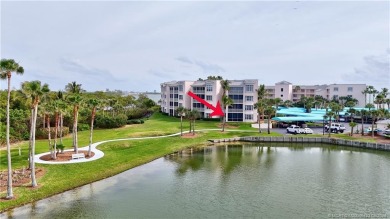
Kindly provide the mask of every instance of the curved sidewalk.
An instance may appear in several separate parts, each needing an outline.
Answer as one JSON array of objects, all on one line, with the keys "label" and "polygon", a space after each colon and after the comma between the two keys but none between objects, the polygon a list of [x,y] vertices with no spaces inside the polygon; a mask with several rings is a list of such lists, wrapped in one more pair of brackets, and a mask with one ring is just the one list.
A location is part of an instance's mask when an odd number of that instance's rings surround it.
[{"label": "curved sidewalk", "polygon": [[[35,163],[46,164],[62,164],[81,163],[88,162],[96,160],[101,158],[104,156],[104,152],[101,151],[96,148],[98,145],[109,142],[121,141],[132,140],[136,140],[153,139],[171,137],[180,135],[182,133],[178,132],[180,133],[175,133],[173,134],[160,136],[142,137],[125,138],[119,139],[115,139],[102,141],[94,143],[91,146],[91,151],[94,152],[94,156],[88,159],[84,158],[85,159],[74,159],[67,161],[49,161],[41,160],[40,157],[44,155],[50,154],[50,152],[41,153],[34,156]],[[222,129],[203,129],[201,130],[195,130],[198,131],[219,131]],[[250,132],[256,132],[258,131],[244,130],[224,130],[227,131],[231,131]],[[79,148],[79,150],[88,150],[90,146],[84,146],[86,147]],[[73,149],[67,149],[69,150],[64,150],[67,151],[73,151]],[[190,131],[183,131],[183,133],[187,133]]]}]

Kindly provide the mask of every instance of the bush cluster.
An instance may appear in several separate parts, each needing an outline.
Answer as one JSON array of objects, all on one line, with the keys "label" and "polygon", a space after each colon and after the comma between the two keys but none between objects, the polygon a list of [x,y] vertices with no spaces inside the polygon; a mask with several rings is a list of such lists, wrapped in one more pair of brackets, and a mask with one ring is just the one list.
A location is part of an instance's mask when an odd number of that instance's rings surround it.
[{"label": "bush cluster", "polygon": [[144,122],[144,120],[138,119],[134,119],[132,120],[127,120],[127,124],[143,124]]},{"label": "bush cluster", "polygon": [[118,115],[114,117],[110,116],[100,116],[100,115],[96,117],[96,123],[95,123],[97,128],[118,128],[123,126],[127,124],[127,116],[125,115]]},{"label": "bush cluster", "polygon": [[[36,139],[47,139],[48,137],[48,129],[46,128],[37,128],[36,131]],[[69,134],[69,127],[63,127],[62,132],[63,136],[65,136]],[[50,129],[51,138],[54,138],[55,134],[55,129],[56,128],[52,127]],[[60,130],[58,130],[57,137],[60,137]]]}]

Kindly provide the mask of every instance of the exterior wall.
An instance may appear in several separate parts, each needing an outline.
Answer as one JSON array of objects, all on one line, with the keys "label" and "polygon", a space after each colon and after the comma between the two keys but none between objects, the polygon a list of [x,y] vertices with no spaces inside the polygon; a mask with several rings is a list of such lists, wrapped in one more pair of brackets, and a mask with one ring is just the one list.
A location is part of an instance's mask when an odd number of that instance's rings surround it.
[{"label": "exterior wall", "polygon": [[266,98],[275,98],[275,86],[265,86],[265,87],[267,94]]},{"label": "exterior wall", "polygon": [[[179,106],[183,106],[185,108],[193,110],[194,109],[198,110],[203,118],[208,118],[213,111],[207,107],[187,95],[188,91],[190,91],[204,99],[214,106],[216,105],[218,101],[222,104],[222,95],[223,91],[219,80],[208,80],[204,81],[180,81],[166,82],[161,84],[161,111],[167,113],[172,116],[176,114],[176,110]],[[230,113],[240,114],[239,117],[243,119],[239,121],[254,122],[257,120],[257,112],[254,108],[254,104],[257,100],[258,80],[232,80],[230,85],[231,89],[233,87],[232,91],[228,95],[236,95],[238,91],[233,91],[235,89],[241,89],[240,93],[241,97],[235,100],[235,106],[241,109],[227,109],[226,116]],[[232,119],[226,121],[238,121]],[[246,96],[252,97],[247,100]]]},{"label": "exterior wall", "polygon": [[190,96],[186,95],[190,88],[190,85],[195,82],[189,81],[180,81],[178,82],[174,81],[172,82],[166,82],[161,84],[161,111],[170,115],[177,115],[176,110],[178,107],[182,106],[186,108],[190,108]]},{"label": "exterior wall", "polygon": [[[299,101],[301,97],[315,97],[317,94],[329,100],[332,100],[334,96],[337,97],[350,95],[354,98],[358,100],[356,107],[365,107],[365,95],[361,92],[366,89],[366,84],[342,84],[320,85],[299,85],[299,90],[297,85],[293,85],[287,82],[283,81],[282,82],[276,83],[275,86],[265,86],[268,94],[267,98],[275,98],[280,97],[283,101],[290,100],[294,102]],[[367,103],[370,101],[367,97]],[[281,90],[283,87],[283,93]]]},{"label": "exterior wall", "polygon": [[279,98],[283,100],[284,101],[293,99],[292,98],[292,84],[288,82],[284,81],[280,82],[275,84],[275,93],[274,98]]},{"label": "exterior wall", "polygon": [[358,102],[357,106],[360,107],[364,107],[365,105],[365,95],[361,93],[366,89],[366,85],[364,84],[331,84],[333,85],[329,85],[329,93],[328,91],[329,96],[329,100],[331,100],[334,96],[338,97],[342,96],[346,96],[351,95],[353,99],[354,98],[358,100]]}]

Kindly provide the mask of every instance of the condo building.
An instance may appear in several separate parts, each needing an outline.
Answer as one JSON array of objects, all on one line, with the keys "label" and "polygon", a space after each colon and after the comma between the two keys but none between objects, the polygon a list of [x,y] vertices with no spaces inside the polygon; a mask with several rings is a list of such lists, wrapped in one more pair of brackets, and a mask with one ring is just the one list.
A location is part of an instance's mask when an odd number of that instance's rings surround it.
[{"label": "condo building", "polygon": [[318,95],[323,97],[328,100],[337,99],[342,96],[349,96],[358,100],[357,107],[364,107],[366,103],[365,95],[362,92],[368,87],[364,84],[341,84],[319,85],[294,85],[291,83],[286,81],[282,81],[277,83],[273,86],[265,86],[267,92],[268,98],[279,98],[284,101],[289,100],[295,102],[299,101],[303,97],[314,97]]},{"label": "condo building", "polygon": [[[188,109],[199,111],[201,118],[210,118],[210,114],[214,111],[186,94],[190,91],[205,100],[214,106],[219,102],[222,103],[222,95],[223,91],[220,80],[204,80],[202,81],[178,81],[166,82],[161,84],[161,111],[167,113],[172,116],[176,116],[177,114],[176,109],[181,106]],[[258,80],[230,80],[230,89],[226,94],[233,100],[233,104],[227,108],[223,109],[226,115],[226,121],[236,121],[253,122],[257,120],[257,112],[254,108],[254,105],[257,101],[257,96]]]}]

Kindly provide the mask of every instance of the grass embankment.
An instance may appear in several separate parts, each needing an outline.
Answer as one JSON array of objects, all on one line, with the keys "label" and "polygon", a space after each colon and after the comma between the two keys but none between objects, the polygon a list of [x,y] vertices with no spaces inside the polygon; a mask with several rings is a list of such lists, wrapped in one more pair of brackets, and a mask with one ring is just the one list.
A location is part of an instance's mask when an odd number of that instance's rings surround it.
[{"label": "grass embankment", "polygon": [[[244,136],[270,136],[264,133],[260,134],[247,123],[241,123],[234,129],[254,132],[225,132],[213,131],[197,132],[196,138],[183,138],[179,136],[158,139],[132,140],[106,143],[97,147],[105,153],[104,157],[96,161],[76,164],[67,164],[47,165],[37,164],[37,167],[43,167],[47,172],[42,178],[38,179],[39,188],[32,189],[29,184],[23,187],[15,187],[14,190],[15,199],[0,202],[0,212],[10,208],[41,199],[114,175],[129,169],[151,161],[170,153],[189,147],[206,144],[208,139],[237,137]],[[169,117],[156,113],[142,125],[132,125],[117,129],[105,130],[95,130],[94,135],[94,142],[111,139],[148,136],[153,136],[170,134],[180,132],[180,119]],[[12,163],[13,169],[16,169],[28,166],[27,160],[28,148],[28,144],[24,143],[20,145],[22,149],[22,155],[18,156],[18,146],[12,148]],[[218,122],[202,121],[196,121],[196,129],[209,129],[218,127]],[[47,140],[39,140],[36,144],[36,153],[48,152],[48,144]],[[85,146],[88,144],[89,131],[79,132],[79,146]],[[6,152],[2,148],[0,156],[0,170],[4,171],[7,165]],[[68,150],[72,140],[70,135],[63,139]],[[189,126],[188,121],[184,121],[183,126],[184,130],[188,130]],[[5,191],[1,191],[0,196],[5,197]],[[281,136],[280,134],[272,133],[272,136]]]}]

